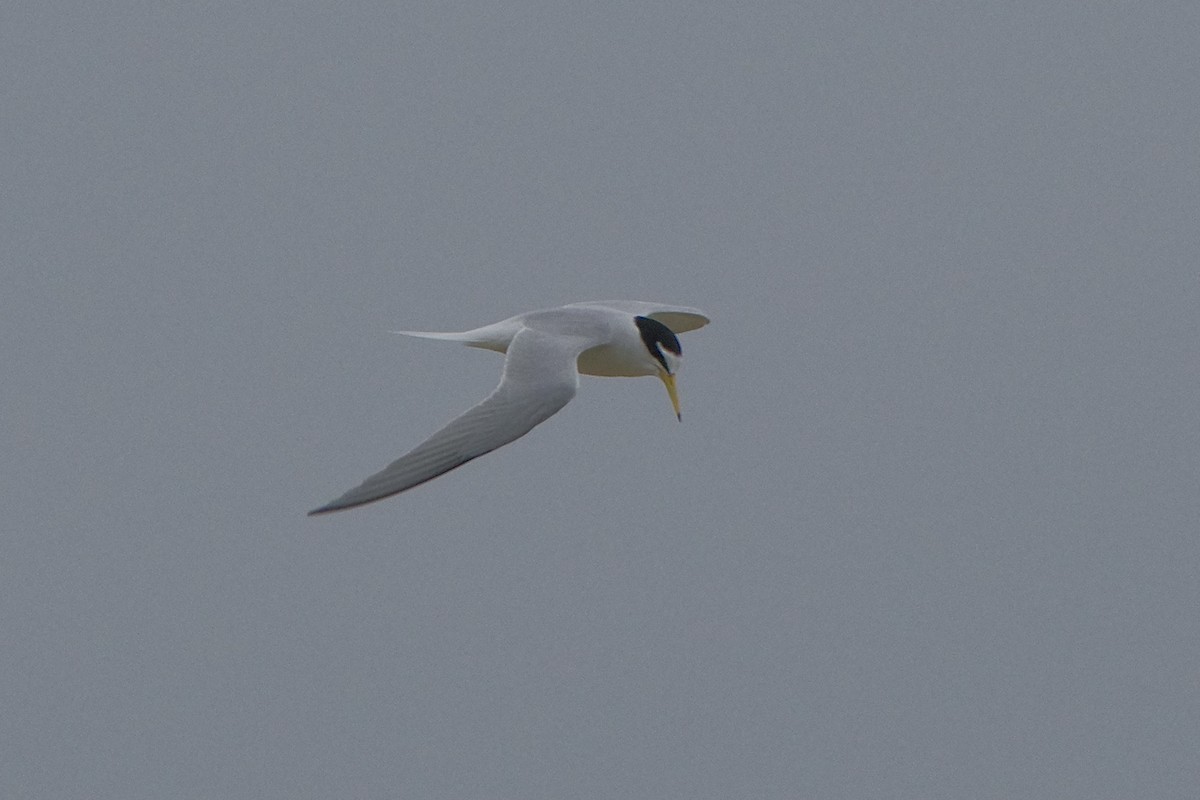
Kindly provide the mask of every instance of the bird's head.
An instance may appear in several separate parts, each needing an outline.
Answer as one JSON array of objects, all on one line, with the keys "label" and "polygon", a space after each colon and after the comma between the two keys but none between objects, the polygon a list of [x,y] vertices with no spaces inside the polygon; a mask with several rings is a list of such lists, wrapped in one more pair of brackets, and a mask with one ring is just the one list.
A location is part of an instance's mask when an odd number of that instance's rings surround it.
[{"label": "bird's head", "polygon": [[681,419],[680,407],[675,377],[681,362],[681,348],[678,338],[666,325],[648,317],[636,316],[635,321],[643,343],[651,358],[656,375],[664,383],[678,419]]}]

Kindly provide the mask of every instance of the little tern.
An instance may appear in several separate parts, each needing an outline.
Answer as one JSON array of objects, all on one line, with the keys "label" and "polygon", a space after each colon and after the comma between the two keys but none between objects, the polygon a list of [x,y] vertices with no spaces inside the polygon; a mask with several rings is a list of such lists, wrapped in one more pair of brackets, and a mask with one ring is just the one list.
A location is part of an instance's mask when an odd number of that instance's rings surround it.
[{"label": "little tern", "polygon": [[576,395],[580,374],[611,377],[657,376],[664,384],[677,417],[681,419],[676,377],[681,361],[681,348],[676,334],[697,329],[709,323],[708,317],[698,309],[639,301],[592,301],[524,313],[490,325],[463,332],[394,331],[403,335],[451,341],[507,354],[500,383],[490,395],[397,460],[336,499],[309,512],[310,517],[359,506],[409,490],[519,438],[563,408]]}]

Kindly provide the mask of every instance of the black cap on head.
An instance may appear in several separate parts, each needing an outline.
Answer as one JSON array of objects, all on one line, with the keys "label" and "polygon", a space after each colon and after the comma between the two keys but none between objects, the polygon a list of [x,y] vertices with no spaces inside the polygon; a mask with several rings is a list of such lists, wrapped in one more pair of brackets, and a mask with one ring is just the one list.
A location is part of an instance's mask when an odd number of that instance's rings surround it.
[{"label": "black cap on head", "polygon": [[681,356],[681,347],[678,339],[674,333],[662,323],[647,317],[636,316],[635,321],[647,350],[661,363],[664,369],[669,373],[670,369],[660,349],[669,351],[676,356]]}]

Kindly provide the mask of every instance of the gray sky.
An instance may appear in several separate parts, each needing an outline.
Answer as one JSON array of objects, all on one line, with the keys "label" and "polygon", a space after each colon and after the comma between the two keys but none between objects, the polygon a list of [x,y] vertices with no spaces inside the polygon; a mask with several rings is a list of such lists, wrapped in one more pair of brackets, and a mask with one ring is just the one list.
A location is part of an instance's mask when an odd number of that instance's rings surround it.
[{"label": "gray sky", "polygon": [[[1200,784],[1200,542],[1200,275],[1199,12],[1195,3],[628,3],[468,2],[453,4],[17,3],[0,26],[4,371],[0,463],[8,499],[0,555],[0,796],[31,798],[1185,798]],[[523,440],[399,498],[318,520],[303,513],[355,484],[492,389],[502,362],[493,354],[388,335],[389,328],[463,329],[542,306],[602,298],[650,299],[705,308],[714,324],[684,337],[681,425],[656,380],[586,380],[575,402]]]}]

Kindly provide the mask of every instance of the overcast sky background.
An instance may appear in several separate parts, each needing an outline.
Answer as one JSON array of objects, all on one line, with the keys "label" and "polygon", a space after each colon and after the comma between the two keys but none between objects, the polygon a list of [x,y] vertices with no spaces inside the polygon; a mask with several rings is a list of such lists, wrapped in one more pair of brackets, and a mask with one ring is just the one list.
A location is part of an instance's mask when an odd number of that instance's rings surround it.
[{"label": "overcast sky background", "polygon": [[[1193,3],[576,3],[471,1],[451,4],[10,3],[0,26],[0,237],[3,255],[0,463],[7,500],[0,546],[0,795],[9,798],[1193,798],[1200,781],[1200,422],[1200,7]],[[683,337],[682,425],[656,380],[586,379],[575,402],[523,440],[399,498],[319,519],[303,513],[357,483],[491,390],[503,362],[492,353],[390,336],[389,328],[465,329],[539,307],[607,297],[656,300],[706,309],[713,325]]]}]

